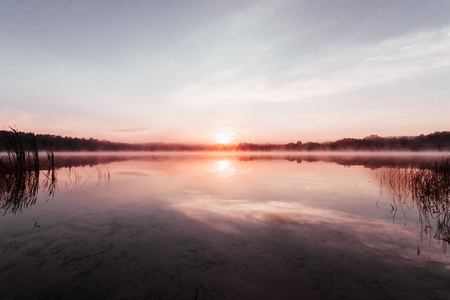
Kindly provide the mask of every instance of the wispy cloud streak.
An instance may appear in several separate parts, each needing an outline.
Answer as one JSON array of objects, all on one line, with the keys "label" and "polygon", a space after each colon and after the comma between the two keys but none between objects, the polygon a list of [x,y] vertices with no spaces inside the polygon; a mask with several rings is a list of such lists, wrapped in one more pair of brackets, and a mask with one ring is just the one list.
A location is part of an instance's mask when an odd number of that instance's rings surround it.
[{"label": "wispy cloud streak", "polygon": [[139,133],[148,131],[148,128],[127,128],[123,129],[114,130],[111,132],[124,133]]},{"label": "wispy cloud streak", "polygon": [[267,102],[308,101],[318,97],[331,96],[353,90],[374,86],[393,83],[402,80],[426,76],[430,73],[446,70],[450,67],[450,27],[437,31],[431,31],[388,40],[375,45],[360,47],[339,48],[317,57],[309,57],[300,64],[291,68],[288,72],[269,74],[255,78],[240,79],[240,74],[246,72],[245,67],[235,68],[209,75],[206,79],[192,84],[173,97],[178,101],[202,105],[210,103],[227,102]]}]

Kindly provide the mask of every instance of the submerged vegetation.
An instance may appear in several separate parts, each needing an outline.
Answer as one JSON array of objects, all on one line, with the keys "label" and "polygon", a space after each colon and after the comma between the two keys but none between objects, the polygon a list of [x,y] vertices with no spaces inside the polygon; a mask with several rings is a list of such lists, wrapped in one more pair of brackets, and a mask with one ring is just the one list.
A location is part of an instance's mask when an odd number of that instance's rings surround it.
[{"label": "submerged vegetation", "polygon": [[436,239],[450,243],[450,157],[445,157],[441,162],[429,163],[420,166],[402,170],[398,169],[392,170],[389,175],[389,183],[392,194],[397,197],[397,201],[394,200],[393,210],[397,211],[399,205],[403,210],[403,205],[408,205],[407,199],[412,200],[411,204],[416,206],[419,212],[419,218],[422,232],[433,234]]}]

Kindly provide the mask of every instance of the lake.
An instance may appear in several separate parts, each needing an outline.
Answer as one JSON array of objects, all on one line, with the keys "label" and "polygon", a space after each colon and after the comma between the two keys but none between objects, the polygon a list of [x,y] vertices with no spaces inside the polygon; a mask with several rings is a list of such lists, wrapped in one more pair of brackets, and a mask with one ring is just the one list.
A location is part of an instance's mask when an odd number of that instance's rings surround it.
[{"label": "lake", "polygon": [[448,250],[450,208],[444,205],[442,211],[418,201],[418,192],[404,179],[412,167],[429,166],[442,161],[443,153],[183,153],[57,153],[53,173],[43,166],[38,175],[31,175],[19,184],[10,177],[2,179],[0,227],[0,299],[450,299],[450,254]]}]

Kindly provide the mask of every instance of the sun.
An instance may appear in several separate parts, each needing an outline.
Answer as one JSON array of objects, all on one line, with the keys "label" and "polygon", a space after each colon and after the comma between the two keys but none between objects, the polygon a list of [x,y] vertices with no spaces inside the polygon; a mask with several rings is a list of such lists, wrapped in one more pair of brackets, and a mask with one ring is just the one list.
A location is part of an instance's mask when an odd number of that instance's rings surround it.
[{"label": "sun", "polygon": [[215,134],[216,142],[220,144],[227,144],[231,142],[231,134],[230,134],[226,132],[219,132]]},{"label": "sun", "polygon": [[227,144],[231,143],[233,139],[236,134],[236,132],[233,128],[226,126],[216,126],[216,130],[217,131],[213,132],[216,143],[221,144]]}]

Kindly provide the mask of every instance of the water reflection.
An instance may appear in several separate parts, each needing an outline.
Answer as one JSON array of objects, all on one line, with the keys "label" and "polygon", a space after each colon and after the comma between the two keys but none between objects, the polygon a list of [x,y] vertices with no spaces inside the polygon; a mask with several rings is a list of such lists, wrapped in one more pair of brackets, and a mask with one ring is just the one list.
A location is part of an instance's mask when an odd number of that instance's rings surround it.
[{"label": "water reflection", "polygon": [[[7,290],[0,292],[0,298],[21,299],[32,293],[39,298],[61,298],[186,299],[193,298],[197,289],[199,299],[356,299],[423,298],[444,299],[447,295],[450,263],[440,244],[421,241],[419,223],[427,215],[434,235],[438,229],[431,214],[440,209],[441,224],[448,224],[447,203],[440,204],[426,195],[438,194],[445,199],[445,182],[429,164],[416,168],[420,161],[406,156],[389,160],[385,156],[377,158],[341,156],[337,157],[293,155],[238,155],[222,154],[134,155],[126,157],[115,154],[97,157],[73,155],[55,156],[55,173],[40,167],[39,179],[12,181],[5,176],[1,195],[18,195],[12,190],[23,190],[29,196],[23,197],[22,214],[5,214],[0,219],[0,251],[4,257],[0,263],[0,282],[8,282]],[[439,178],[444,192],[430,187],[428,179],[414,185],[429,187],[427,193],[411,184],[414,172],[425,178]],[[423,162],[440,161],[438,156],[417,155]],[[446,243],[444,229],[439,241]]]},{"label": "water reflection", "polygon": [[216,162],[216,165],[215,170],[218,174],[216,176],[216,178],[226,179],[225,178],[233,176],[236,171],[236,170],[232,165],[229,160],[220,160]]},{"label": "water reflection", "polygon": [[0,179],[0,208],[6,213],[15,213],[19,212],[24,208],[26,208],[36,203],[39,186],[39,172],[24,170],[14,170],[9,172],[2,172]]},{"label": "water reflection", "polygon": [[[444,154],[437,152],[420,152],[414,153],[392,152],[367,153],[361,152],[326,152],[320,153],[308,152],[276,153],[270,152],[258,153],[206,153],[202,152],[196,153],[183,152],[159,153],[151,153],[145,152],[141,153],[131,152],[118,153],[114,152],[99,152],[66,153],[62,152],[57,154],[53,165],[57,168],[86,167],[93,167],[97,165],[107,165],[115,162],[134,161],[145,161],[149,162],[166,161],[215,160],[248,162],[255,161],[288,161],[300,164],[303,162],[327,162],[334,163],[345,166],[362,166],[366,168],[375,169],[386,167],[404,167],[419,166],[425,163],[439,162]],[[40,165],[41,170],[46,168],[46,166]]]},{"label": "water reflection", "polygon": [[[226,180],[236,176],[234,187],[229,188],[240,192],[243,199],[254,199],[259,196],[259,185],[269,188],[273,185],[274,194],[286,194],[282,201],[270,199],[263,206],[238,199],[232,200],[233,196],[226,194],[220,195],[226,199],[219,203],[230,201],[234,210],[253,211],[254,216],[267,216],[273,220],[295,220],[279,210],[288,207],[287,211],[293,211],[292,203],[286,206],[286,200],[301,187],[300,193],[305,200],[311,194],[318,190],[331,195],[341,189],[336,179],[341,177],[341,170],[334,176],[335,185],[316,185],[322,180],[323,174],[318,172],[318,165],[305,175],[304,167],[297,173],[272,173],[269,177],[267,172],[272,172],[271,165],[258,169],[250,176],[245,175],[252,171],[246,162],[257,162],[286,161],[298,164],[306,163],[331,162],[347,166],[362,166],[370,168],[379,168],[397,166],[380,179],[380,196],[383,196],[383,188],[387,183],[393,198],[390,212],[394,221],[399,211],[407,219],[406,211],[418,210],[422,233],[433,233],[436,238],[448,242],[450,230],[448,160],[439,161],[439,155],[417,154],[412,156],[385,154],[376,156],[339,154],[328,156],[321,154],[306,154],[302,155],[284,154],[279,155],[269,154],[236,155],[228,154],[204,154],[118,155],[120,154],[96,155],[59,154],[51,168],[43,165],[40,172],[36,170],[20,171],[4,170],[0,181],[1,209],[6,213],[15,213],[36,203],[39,188],[47,198],[53,198],[58,191],[58,170],[64,170],[62,173],[65,189],[71,191],[82,189],[91,180],[95,181],[94,188],[104,185],[109,188],[111,179],[110,164],[126,161],[136,163],[137,169],[129,169],[129,162],[123,170],[115,169],[116,175],[146,176],[155,181],[152,170],[142,166],[142,162],[151,163],[152,168],[162,163],[169,163],[169,166],[161,166],[166,172],[175,166],[187,166],[188,172],[182,174],[194,174],[200,184],[196,191],[206,189],[202,184],[209,182],[209,172],[202,171],[204,162],[211,162],[214,179]],[[211,206],[209,202],[197,197],[198,192],[194,192],[196,201],[177,203],[185,212]],[[310,212],[318,209],[320,215],[328,215],[320,209],[320,203],[313,208],[309,208]],[[208,214],[220,212],[217,205],[209,208]],[[359,187],[363,179],[359,179],[354,186],[360,193],[365,194]],[[225,193],[211,182],[208,189],[218,189],[218,193]],[[196,190],[196,183],[192,183],[187,190],[191,193]],[[171,164],[178,161],[192,162],[192,164]],[[174,175],[170,175],[170,180],[175,186]],[[276,180],[272,182],[267,181],[268,177]],[[293,177],[298,183],[290,182]],[[347,178],[340,178],[344,183]],[[240,164],[237,170],[236,161]],[[167,192],[163,191],[161,197]],[[376,206],[380,208],[377,200]]]}]

